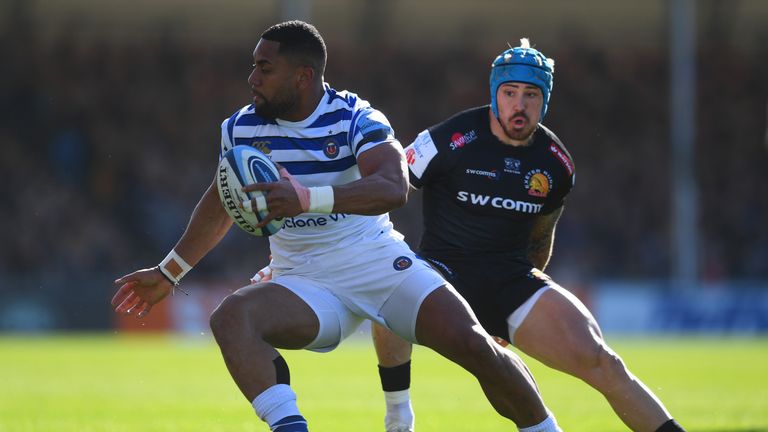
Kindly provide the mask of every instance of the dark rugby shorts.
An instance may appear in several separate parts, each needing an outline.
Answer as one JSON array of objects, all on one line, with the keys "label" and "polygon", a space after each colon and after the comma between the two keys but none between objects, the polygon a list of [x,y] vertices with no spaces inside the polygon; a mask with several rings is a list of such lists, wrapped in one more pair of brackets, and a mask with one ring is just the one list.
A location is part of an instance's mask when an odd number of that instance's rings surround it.
[{"label": "dark rugby shorts", "polygon": [[481,324],[490,335],[509,340],[509,332],[507,318],[550,280],[548,276],[536,269],[524,259],[496,261],[467,259],[458,259],[454,260],[425,257],[468,302]]}]

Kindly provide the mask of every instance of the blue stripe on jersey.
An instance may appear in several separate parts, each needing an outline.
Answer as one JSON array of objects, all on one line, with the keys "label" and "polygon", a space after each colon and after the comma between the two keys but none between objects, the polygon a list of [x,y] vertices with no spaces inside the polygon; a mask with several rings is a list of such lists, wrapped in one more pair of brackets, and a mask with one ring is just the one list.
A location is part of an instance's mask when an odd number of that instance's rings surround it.
[{"label": "blue stripe on jersey", "polygon": [[300,415],[293,415],[284,418],[272,425],[270,425],[271,432],[307,432],[308,428],[306,419]]},{"label": "blue stripe on jersey", "polygon": [[328,126],[333,125],[350,117],[350,110],[346,108],[342,108],[335,111],[323,114],[319,117],[308,127],[311,128],[325,127]]},{"label": "blue stripe on jersey", "polygon": [[268,146],[270,150],[301,150],[320,151],[324,149],[329,139],[333,139],[339,145],[345,145],[347,141],[346,132],[314,138],[301,138],[270,136],[259,136],[255,138],[251,137],[243,138],[235,138],[235,145],[252,145],[253,141],[265,142],[269,142]]},{"label": "blue stripe on jersey", "polygon": [[239,113],[239,111],[233,114],[229,119],[227,123],[227,132],[230,144],[234,145],[233,132],[234,127]]},{"label": "blue stripe on jersey", "polygon": [[356,159],[351,155],[338,160],[322,161],[290,162],[278,162],[288,170],[288,172],[294,175],[301,175],[336,172],[342,172],[356,164]]},{"label": "blue stripe on jersey", "polygon": [[[354,101],[351,100],[352,98],[351,94],[347,92],[345,97],[337,91],[326,84],[325,86],[325,90],[329,97],[328,103],[329,105],[336,99],[342,100],[350,107],[354,106]],[[358,98],[354,98],[355,100]]]},{"label": "blue stripe on jersey", "polygon": [[370,142],[379,142],[384,141],[388,139],[390,135],[388,130],[381,128],[383,129],[379,129],[369,132],[368,134],[364,135],[363,139],[359,142],[355,151],[357,154],[357,150],[361,148],[366,144]]},{"label": "blue stripe on jersey", "polygon": [[[358,110],[354,115],[351,122],[349,137],[351,137],[351,141],[353,141],[356,133],[357,131],[357,121],[359,120],[359,116],[365,111],[363,110]],[[354,146],[353,150],[356,154],[356,148],[359,146]]]},{"label": "blue stripe on jersey", "polygon": [[278,124],[273,120],[268,120],[263,118],[259,116],[254,113],[248,113],[243,115],[238,119],[237,126],[257,126],[271,124]]}]

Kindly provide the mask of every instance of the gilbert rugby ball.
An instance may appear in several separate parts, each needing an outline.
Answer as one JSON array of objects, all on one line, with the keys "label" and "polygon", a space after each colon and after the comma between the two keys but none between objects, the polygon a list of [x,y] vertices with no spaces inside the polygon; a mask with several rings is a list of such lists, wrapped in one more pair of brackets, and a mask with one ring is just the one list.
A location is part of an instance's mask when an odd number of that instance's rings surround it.
[{"label": "gilbert rugby ball", "polygon": [[[245,192],[241,190],[243,186],[256,183],[275,182],[280,178],[276,165],[264,154],[255,148],[244,145],[237,145],[224,154],[218,166],[217,187],[223,207],[228,214],[239,227],[250,234],[257,236],[269,236],[274,234],[283,227],[284,218],[274,219],[262,228],[255,227],[268,213],[265,203],[264,196],[261,191]],[[257,207],[256,200],[253,205],[254,212],[247,212],[242,209],[242,202],[255,199],[265,205]]]}]

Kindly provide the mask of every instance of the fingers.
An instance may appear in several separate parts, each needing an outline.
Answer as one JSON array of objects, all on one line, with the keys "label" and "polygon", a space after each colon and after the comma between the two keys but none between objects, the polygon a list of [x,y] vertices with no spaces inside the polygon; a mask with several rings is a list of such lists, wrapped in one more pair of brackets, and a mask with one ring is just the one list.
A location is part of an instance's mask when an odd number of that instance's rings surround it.
[{"label": "fingers", "polygon": [[114,283],[116,285],[120,285],[137,280],[136,277],[137,272],[134,272],[127,275],[125,275],[115,280]]},{"label": "fingers", "polygon": [[124,284],[120,287],[113,297],[111,301],[111,306],[115,307],[123,302],[127,298],[125,297],[129,296],[133,291],[134,286],[139,282],[133,281]]},{"label": "fingers", "polygon": [[256,226],[257,228],[261,228],[265,226],[270,222],[276,218],[280,216],[275,212],[270,211]]},{"label": "fingers", "polygon": [[139,312],[137,312],[137,317],[139,318],[143,318],[148,315],[152,308],[152,307],[153,306],[146,302],[145,302],[135,309]]},{"label": "fingers", "polygon": [[258,193],[260,194],[256,194],[256,195],[252,201],[255,201],[257,210],[261,210],[268,211],[267,203],[265,197],[266,196],[262,193]]},{"label": "fingers", "polygon": [[154,268],[144,268],[146,269],[141,269],[119,278],[114,281],[114,285],[122,285],[131,282],[136,282],[140,283],[146,279],[146,273],[154,271]]},{"label": "fingers", "polygon": [[[250,213],[254,213],[256,211],[268,211],[267,204],[265,197],[263,193],[257,193],[252,200],[243,201],[241,208],[245,211]],[[256,206],[254,210],[254,202]]]},{"label": "fingers", "polygon": [[160,301],[167,296],[171,288],[169,288],[170,283],[158,273],[155,267],[148,269],[143,269],[123,277],[116,280],[116,282],[125,281],[119,288],[111,300],[111,304],[117,313],[129,315],[135,315],[140,318],[146,316],[149,312],[154,304]]},{"label": "fingers", "polygon": [[[306,211],[305,207],[309,206],[309,190],[294,180],[288,181],[284,178],[277,182],[265,183],[258,183],[245,186],[241,190],[248,192],[253,192],[250,205],[252,211],[269,212],[257,226],[262,227],[271,221],[277,218],[288,217],[293,217]],[[247,208],[248,204],[243,204],[243,210]],[[263,202],[259,197],[257,197],[262,194]]]},{"label": "fingers", "polygon": [[115,311],[119,313],[130,314],[135,306],[143,301],[134,291],[130,291],[132,292],[115,308]]},{"label": "fingers", "polygon": [[251,283],[267,282],[272,279],[272,270],[270,266],[266,266],[260,270],[250,279]]},{"label": "fingers", "polygon": [[244,211],[249,213],[253,213],[253,211],[252,200],[246,200],[241,203],[240,208]]},{"label": "fingers", "polygon": [[267,182],[263,183],[254,183],[247,185],[243,186],[241,190],[245,192],[261,191],[265,193],[277,187],[277,182]]}]

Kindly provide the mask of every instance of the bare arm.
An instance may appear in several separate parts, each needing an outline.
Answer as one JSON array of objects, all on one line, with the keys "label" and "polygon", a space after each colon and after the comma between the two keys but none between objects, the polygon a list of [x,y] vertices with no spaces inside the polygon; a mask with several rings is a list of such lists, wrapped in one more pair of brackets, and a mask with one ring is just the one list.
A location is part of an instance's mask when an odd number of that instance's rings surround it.
[{"label": "bare arm", "polygon": [[563,211],[563,207],[561,207],[550,214],[539,216],[535,221],[530,236],[528,250],[528,258],[535,267],[543,271],[547,265],[551,256],[553,247],[554,236],[556,225]]},{"label": "bare arm", "polygon": [[179,255],[190,264],[194,266],[212,249],[217,245],[228,231],[233,222],[224,209],[219,198],[215,178],[203,195],[193,211],[186,229],[174,248]]},{"label": "bare arm", "polygon": [[[375,215],[382,214],[404,205],[407,199],[408,186],[407,167],[402,150],[396,141],[379,145],[361,154],[358,158],[357,162],[362,178],[347,184],[333,186],[333,212],[366,215]],[[287,174],[280,181],[271,183],[258,183],[245,186],[244,191],[262,191],[266,193],[266,201],[269,213],[257,226],[264,226],[274,218],[295,216],[304,212],[298,194],[307,190]],[[295,187],[290,181],[296,182]]]},{"label": "bare arm", "polygon": [[[214,180],[203,195],[192,213],[188,226],[174,249],[187,263],[194,265],[198,262],[214,247],[219,243],[233,223],[221,205]],[[150,311],[153,305],[159,302],[172,292],[173,287],[168,279],[155,267],[139,270],[115,280],[115,284],[120,287],[112,300],[112,304],[118,313],[133,314],[142,317]],[[181,273],[182,269],[175,260],[170,260],[166,266],[167,270],[175,277]]]},{"label": "bare arm", "polygon": [[361,154],[358,159],[358,165],[362,178],[356,181],[343,185],[334,186],[334,212],[373,215],[382,214],[403,206],[406,202],[409,187],[407,166],[402,151],[397,143],[388,143],[379,145]]}]

